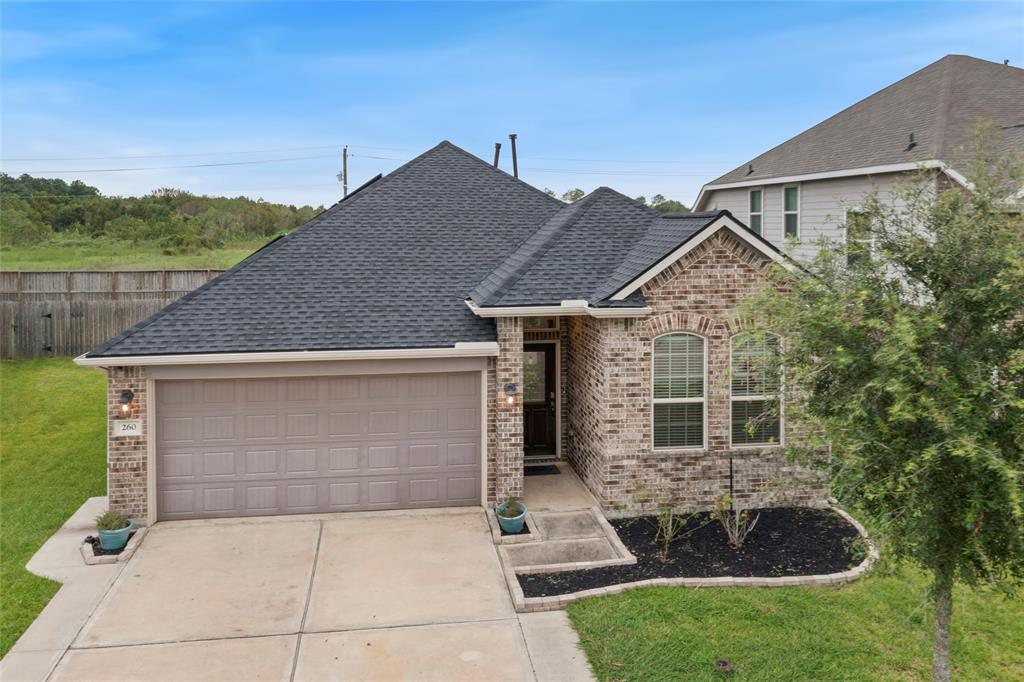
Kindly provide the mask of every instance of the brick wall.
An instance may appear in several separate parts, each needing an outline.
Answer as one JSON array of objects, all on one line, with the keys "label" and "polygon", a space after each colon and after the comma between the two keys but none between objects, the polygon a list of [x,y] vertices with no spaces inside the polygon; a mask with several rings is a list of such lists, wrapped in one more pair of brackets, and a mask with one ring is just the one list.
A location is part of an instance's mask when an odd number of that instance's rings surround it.
[{"label": "brick wall", "polygon": [[[684,509],[707,509],[716,497],[729,492],[730,458],[733,466],[732,491],[738,503],[753,507],[821,504],[827,495],[824,483],[811,471],[785,461],[779,447],[730,448],[729,339],[743,328],[736,311],[742,298],[762,284],[767,259],[727,231],[720,232],[644,286],[643,293],[654,312],[644,319],[610,319],[574,318],[569,324],[569,412],[573,447],[567,458],[610,514],[638,513],[637,484],[643,484],[645,496],[675,498]],[[691,332],[706,338],[707,385],[704,396],[707,402],[706,450],[654,450],[651,437],[651,375],[653,338],[669,332]],[[784,439],[801,438],[801,428],[784,420]]]},{"label": "brick wall", "polygon": [[604,347],[599,320],[587,317],[568,317],[561,321],[566,330],[566,384],[564,394],[567,439],[564,444],[564,456],[598,499],[602,499],[607,472],[607,461],[604,455],[606,387]]},{"label": "brick wall", "polygon": [[[108,480],[107,485],[109,509],[127,514],[138,523],[145,523],[147,516],[147,441],[149,428],[146,419],[147,399],[145,369],[138,367],[113,367],[107,369],[108,381],[107,401],[108,425]],[[140,436],[113,438],[113,424],[116,420],[123,419],[122,412],[121,394],[126,388],[134,392],[134,398],[131,404],[131,413],[128,418],[142,420],[142,432]]]},{"label": "brick wall", "polygon": [[[522,318],[510,317],[496,319],[497,335],[500,355],[496,358],[494,372],[495,382],[490,395],[494,425],[492,429],[493,437],[489,439],[493,444],[488,450],[489,501],[504,501],[511,497],[521,498],[523,494],[523,417],[522,408],[523,372],[523,329]],[[506,384],[515,384],[517,392],[511,404],[506,400],[505,389]]]}]

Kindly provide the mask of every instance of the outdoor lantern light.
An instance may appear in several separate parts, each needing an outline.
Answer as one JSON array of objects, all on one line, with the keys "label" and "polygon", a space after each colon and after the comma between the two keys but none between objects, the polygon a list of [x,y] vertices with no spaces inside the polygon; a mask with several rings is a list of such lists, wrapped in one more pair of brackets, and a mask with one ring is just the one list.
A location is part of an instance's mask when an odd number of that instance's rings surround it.
[{"label": "outdoor lantern light", "polygon": [[130,405],[134,398],[133,390],[127,389],[122,391],[120,400],[121,404],[121,412],[123,416],[129,416],[131,409]]},{"label": "outdoor lantern light", "polygon": [[505,385],[504,390],[507,398],[506,399],[508,404],[512,404],[514,401],[514,397],[517,392],[517,386],[513,383],[509,383]]}]

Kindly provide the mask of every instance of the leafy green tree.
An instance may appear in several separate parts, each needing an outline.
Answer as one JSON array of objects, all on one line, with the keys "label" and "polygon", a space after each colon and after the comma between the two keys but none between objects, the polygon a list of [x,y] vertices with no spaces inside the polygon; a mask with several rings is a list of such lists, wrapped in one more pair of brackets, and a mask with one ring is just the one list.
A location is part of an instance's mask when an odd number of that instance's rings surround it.
[{"label": "leafy green tree", "polygon": [[809,456],[814,447],[831,444],[827,465],[838,497],[870,520],[889,560],[912,562],[931,574],[934,611],[933,678],[950,680],[950,629],[954,582],[1019,588],[1024,572],[1024,225],[1021,214],[1008,209],[1006,198],[1019,191],[1024,174],[1018,161],[997,158],[982,145],[972,172],[973,191],[953,189],[937,193],[934,176],[925,175],[899,192],[905,207],[873,197],[852,226],[849,244],[822,242],[820,253],[797,273],[777,269],[774,283],[747,303],[746,312],[764,327],[786,338],[773,361],[784,367],[786,416],[813,422],[821,435],[803,448],[790,446],[791,454]]},{"label": "leafy green tree", "polygon": [[578,187],[567,191],[561,197],[562,201],[569,203],[573,203],[581,199],[585,196],[586,192]]}]

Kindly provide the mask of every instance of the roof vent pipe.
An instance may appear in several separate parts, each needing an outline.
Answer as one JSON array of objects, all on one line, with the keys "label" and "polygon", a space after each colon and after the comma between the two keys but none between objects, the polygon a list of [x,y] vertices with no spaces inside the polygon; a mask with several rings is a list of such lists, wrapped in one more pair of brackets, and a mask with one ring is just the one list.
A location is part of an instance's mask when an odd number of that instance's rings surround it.
[{"label": "roof vent pipe", "polygon": [[495,143],[493,167],[497,170],[499,163],[499,158],[501,146],[501,143]]},{"label": "roof vent pipe", "polygon": [[909,133],[909,140],[908,145],[904,151],[909,151],[913,149],[917,146],[915,139],[914,133]]},{"label": "roof vent pipe", "polygon": [[517,134],[513,134],[509,134],[509,138],[511,143],[511,148],[513,168],[513,176],[518,179],[518,172],[517,155],[516,144]]},{"label": "roof vent pipe", "polygon": [[753,173],[754,171],[752,164],[748,164],[748,167],[746,175],[749,175]]}]

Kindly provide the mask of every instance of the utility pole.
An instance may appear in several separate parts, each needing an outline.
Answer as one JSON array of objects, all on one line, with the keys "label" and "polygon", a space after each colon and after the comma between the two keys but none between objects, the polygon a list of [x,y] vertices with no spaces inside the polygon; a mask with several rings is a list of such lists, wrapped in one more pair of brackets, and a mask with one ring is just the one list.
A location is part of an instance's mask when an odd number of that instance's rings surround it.
[{"label": "utility pole", "polygon": [[342,168],[342,172],[336,175],[338,180],[342,182],[343,190],[343,198],[346,198],[348,193],[348,148],[346,144],[343,148]]}]

